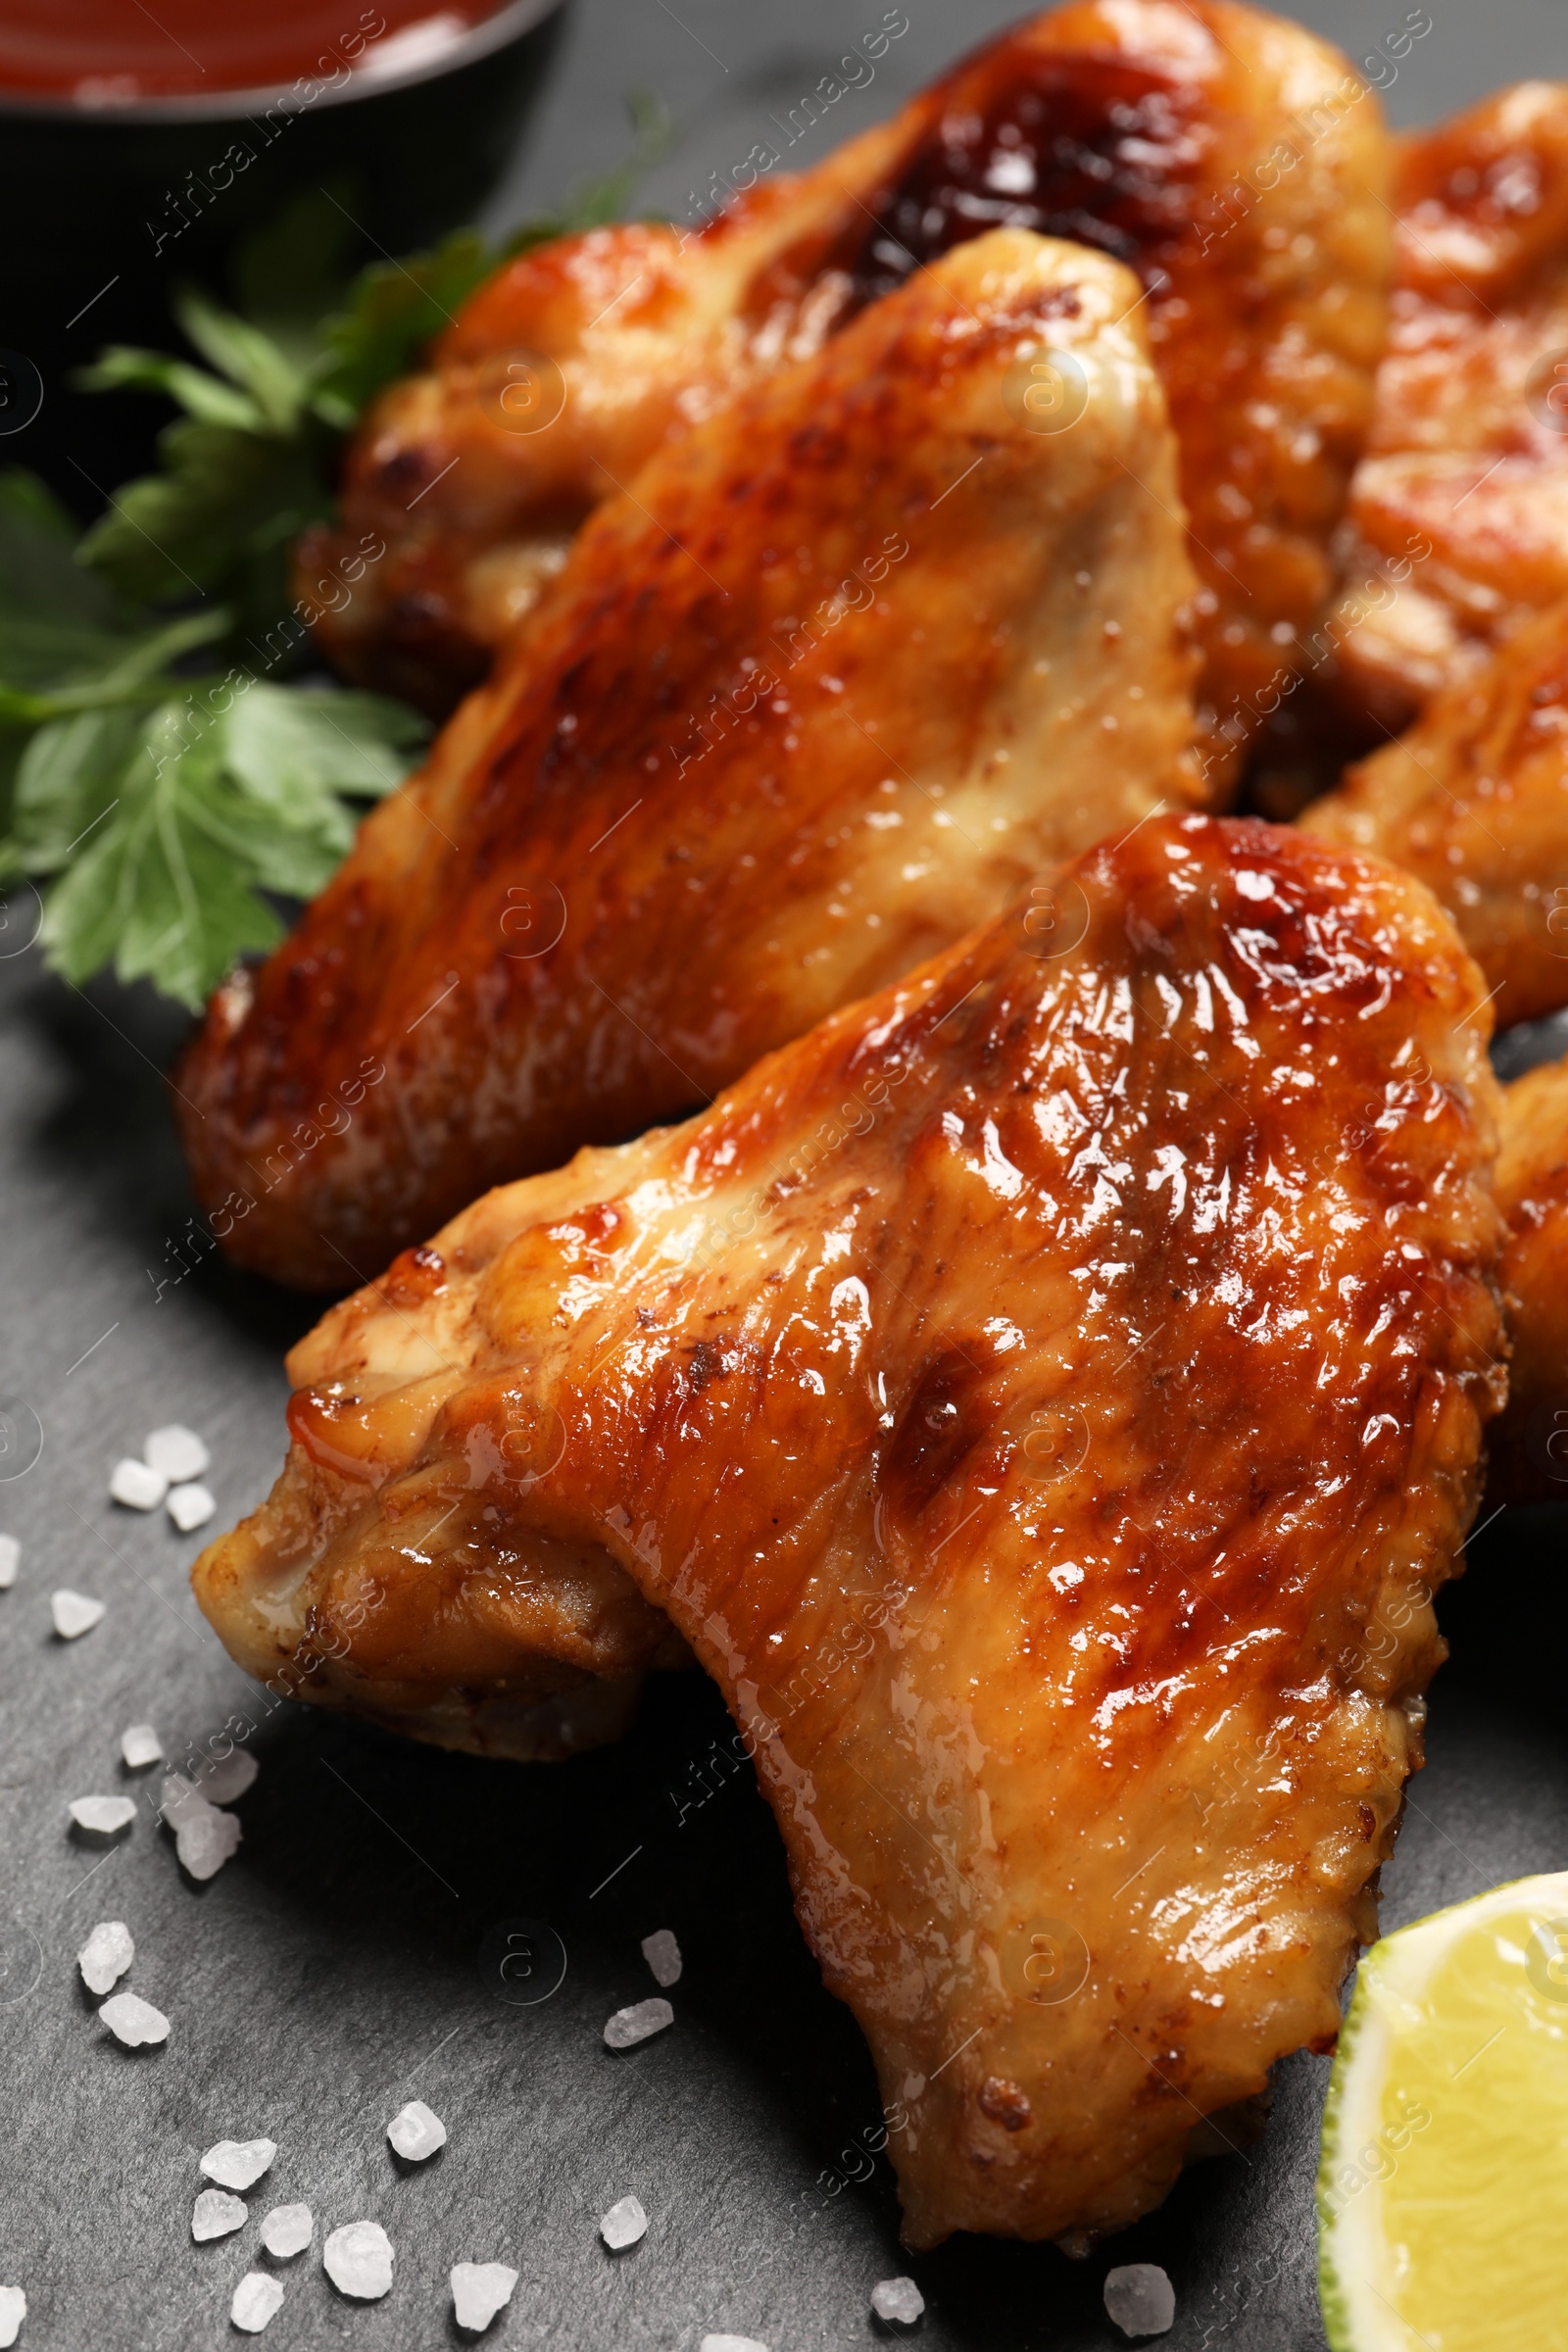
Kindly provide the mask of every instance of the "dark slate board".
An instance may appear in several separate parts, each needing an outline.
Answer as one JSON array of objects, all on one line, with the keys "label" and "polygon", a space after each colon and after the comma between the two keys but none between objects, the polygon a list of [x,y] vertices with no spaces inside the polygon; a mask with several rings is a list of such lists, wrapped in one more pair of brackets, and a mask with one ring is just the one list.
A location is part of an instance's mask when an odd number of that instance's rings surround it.
[{"label": "dark slate board", "polygon": [[[1179,2292],[1171,2352],[1312,2352],[1318,2347],[1310,2192],[1326,2061],[1288,2062],[1262,2142],[1190,2173],[1162,2211],[1091,2259],[967,2237],[913,2261],[900,2252],[891,2170],[862,2152],[879,2115],[871,2068],[850,2015],[825,1995],[792,1918],[778,1839],[747,1768],[713,1774],[729,1727],[715,1694],[695,1675],[659,1683],[625,1745],[562,1768],[515,1768],[445,1755],[287,1705],[260,1725],[240,1855],[205,1889],[189,1885],[148,1814],[105,1856],[66,1834],[67,1799],[124,1787],[119,1733],[149,1716],[175,1756],[258,1704],[192,1608],[185,1572],[202,1540],[110,1505],[107,1471],[156,1422],[182,1417],[208,1436],[224,1524],[264,1494],[282,1453],[283,1351],[311,1311],[189,1248],[191,1210],[157,1074],[183,1024],[142,994],[68,990],[42,973],[24,893],[0,932],[0,1400],[36,1462],[0,1486],[0,1525],[24,1543],[20,1582],[0,1601],[0,2279],[25,2285],[27,2352],[232,2344],[226,2306],[270,2203],[307,2199],[318,2219],[315,2248],[290,2266],[269,2345],[416,2349],[457,2342],[446,2277],[455,2260],[508,2260],[522,2276],[489,2341],[579,2352],[692,2348],[706,2329],[745,2332],[783,2352],[873,2342],[870,2285],[909,2269],[929,2299],[918,2341],[962,2352],[1119,2343],[1100,2305],[1110,2262],[1162,2262]],[[1456,1652],[1436,1686],[1429,1754],[1386,1886],[1390,1926],[1511,1876],[1568,1862],[1568,1794],[1557,1666],[1568,1642],[1561,1513],[1509,1513],[1487,1530],[1443,1611]],[[662,90],[693,128],[649,194],[673,210],[882,12],[796,0],[786,24],[760,0],[592,0],[578,14],[532,151],[500,208],[516,214],[620,151],[619,94],[639,79]],[[1430,0],[1436,23],[1390,95],[1399,120],[1433,117],[1507,75],[1568,71],[1568,23],[1551,0],[1468,11],[1461,0]],[[98,1918],[125,1917],[138,1944],[130,1984],[173,2021],[164,2051],[123,2053],[98,2029],[72,1957]],[[196,2247],[188,2236],[199,2151],[219,2137],[269,2134],[281,2148],[240,2235]],[[908,4],[912,24],[846,133],[1013,11]],[[672,2032],[620,2057],[602,2048],[605,2016],[653,1990],[637,1942],[668,1925],[686,1953]],[[318,2264],[323,2230],[362,2215],[381,2219],[398,2252],[392,2295],[368,2308],[338,2298]],[[529,1920],[561,1938],[566,1973],[550,1998],[522,2005],[494,1955]],[[450,2144],[420,2171],[391,2157],[383,2125],[416,2094],[444,2116]],[[75,1645],[51,1637],[47,1595],[63,1583],[103,1597],[107,1620]],[[615,2259],[598,2243],[597,2217],[630,2188],[652,2216],[646,2243]],[[1313,20],[1356,44],[1378,38],[1404,11],[1324,5]]]}]

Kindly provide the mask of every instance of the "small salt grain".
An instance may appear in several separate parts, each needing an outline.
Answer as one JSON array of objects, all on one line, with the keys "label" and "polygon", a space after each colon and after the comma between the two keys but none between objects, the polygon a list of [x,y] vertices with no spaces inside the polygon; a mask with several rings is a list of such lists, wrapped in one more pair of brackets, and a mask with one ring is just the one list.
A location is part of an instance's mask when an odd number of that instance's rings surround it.
[{"label": "small salt grain", "polygon": [[243,1838],[242,1825],[235,1817],[207,1803],[201,1796],[188,1795],[169,1817],[173,1822],[177,1859],[190,1876],[201,1883],[211,1879],[232,1855]]},{"label": "small salt grain", "polygon": [[1146,2263],[1111,2269],[1106,2278],[1102,2294],[1108,2318],[1129,2337],[1166,2333],[1175,2322],[1175,2299],[1173,2286],[1163,2268]]},{"label": "small salt grain", "polygon": [[457,2327],[473,2333],[482,2332],[510,2301],[518,2277],[514,2269],[500,2263],[466,2263],[453,2266],[450,2277]]},{"label": "small salt grain", "polygon": [[164,1752],[159,1736],[151,1724],[136,1724],[127,1728],[122,1735],[121,1745],[123,1762],[128,1769],[140,1770],[160,1762]]},{"label": "small salt grain", "polygon": [[300,2202],[275,2208],[269,2212],[261,2226],[261,2239],[265,2250],[278,2260],[296,2256],[308,2246],[314,2233],[314,2223],[310,2207]]},{"label": "small salt grain", "polygon": [[230,2317],[233,2325],[244,2332],[258,2333],[264,2330],[280,2307],[284,2298],[284,2289],[277,2279],[262,2272],[251,2272],[244,2277],[235,2288],[230,2307]]},{"label": "small salt grain", "polygon": [[9,1535],[0,1535],[0,1590],[9,1589],[15,1584],[21,1557],[21,1547],[17,1539]]},{"label": "small salt grain", "polygon": [[611,2017],[604,2028],[604,2041],[610,2048],[619,2050],[634,2046],[669,2026],[673,2021],[673,2009],[667,2001],[655,1997],[619,2010]]},{"label": "small salt grain", "polygon": [[70,1802],[68,1809],[72,1820],[79,1829],[94,1836],[109,1838],[120,1835],[134,1822],[137,1808],[135,1800],[125,1796],[89,1795]]},{"label": "small salt grain", "polygon": [[682,1972],[683,1961],[677,1939],[671,1931],[662,1928],[642,1940],[641,1949],[657,1983],[662,1987],[668,1988],[678,1982]]},{"label": "small salt grain", "polygon": [[101,1996],[111,1992],[116,1983],[131,1967],[135,1947],[125,1925],[122,1921],[105,1921],[96,1924],[76,1958],[84,1984],[93,1994]]},{"label": "small salt grain", "polygon": [[915,2282],[907,2277],[900,2276],[881,2281],[874,2286],[871,2293],[871,2308],[876,2317],[885,2323],[911,2326],[920,2318],[925,2308],[924,2297]]},{"label": "small salt grain", "polygon": [[209,1467],[211,1458],[208,1447],[200,1437],[183,1424],[162,1426],[148,1435],[143,1447],[143,1461],[170,1482],[177,1484],[199,1479]]},{"label": "small salt grain", "polygon": [[206,1524],[215,1514],[217,1506],[216,1500],[209,1489],[199,1484],[183,1484],[171,1489],[167,1496],[167,1508],[170,1517],[180,1532],[189,1533]]},{"label": "small salt grain", "polygon": [[603,2217],[600,2224],[600,2231],[606,2245],[612,2251],[618,2251],[640,2242],[648,2230],[648,2218],[638,2198],[633,2194],[628,2194],[617,2201]]},{"label": "small salt grain", "polygon": [[133,2047],[163,2043],[170,2034],[170,2021],[157,2009],[134,1993],[123,1992],[113,1995],[96,2013],[124,2046]]},{"label": "small salt grain", "polygon": [[24,2291],[20,2287],[0,2284],[0,2347],[6,2352],[16,2344],[27,2308]]},{"label": "small salt grain", "polygon": [[394,2252],[384,2230],[374,2223],[362,2221],[341,2227],[328,2235],[323,2250],[323,2265],[334,2285],[345,2295],[366,2301],[380,2299],[391,2289]]},{"label": "small salt grain", "polygon": [[268,2171],[277,2154],[276,2143],[264,2137],[243,2143],[229,2140],[217,2143],[202,2156],[199,2166],[203,2177],[223,2188],[235,2191],[245,2191]]},{"label": "small salt grain", "polygon": [[397,2154],[409,2162],[423,2162],[436,2153],[447,2141],[446,2127],[423,2102],[414,2101],[407,2104],[386,2127],[386,2135]]},{"label": "small salt grain", "polygon": [[701,2340],[698,2352],[769,2352],[769,2348],[758,2340],[728,2333],[706,2334]]},{"label": "small salt grain", "polygon": [[229,1805],[248,1790],[259,1775],[258,1761],[249,1751],[235,1748],[227,1757],[207,1760],[197,1770],[195,1788],[200,1796],[212,1805]]},{"label": "small salt grain", "polygon": [[51,1614],[55,1632],[63,1640],[74,1641],[94,1628],[105,1616],[105,1603],[68,1589],[60,1589],[51,1595]]},{"label": "small salt grain", "polygon": [[154,1510],[164,1501],[169,1483],[166,1475],[141,1461],[126,1456],[116,1464],[109,1482],[110,1495],[119,1504],[145,1512]]},{"label": "small salt grain", "polygon": [[201,2191],[195,2200],[192,2218],[192,2237],[198,2241],[207,2241],[227,2234],[243,2227],[248,2217],[248,2210],[243,2200],[219,2189]]}]

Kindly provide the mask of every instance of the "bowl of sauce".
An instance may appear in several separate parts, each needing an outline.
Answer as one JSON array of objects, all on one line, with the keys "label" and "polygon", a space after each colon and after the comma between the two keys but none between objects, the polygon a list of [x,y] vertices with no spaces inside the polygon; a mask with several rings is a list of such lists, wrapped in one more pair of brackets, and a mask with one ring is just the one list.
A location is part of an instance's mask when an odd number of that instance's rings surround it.
[{"label": "bowl of sauce", "polygon": [[350,265],[418,249],[474,218],[504,172],[556,47],[565,4],[559,0],[6,0],[0,11],[0,216],[29,226],[0,247],[0,338],[42,381],[42,402],[24,427],[10,431],[0,410],[0,463],[34,466],[80,512],[145,463],[160,417],[152,405],[74,393],[71,374],[113,341],[181,348],[167,306],[177,285],[193,280],[227,300],[232,254],[303,197],[326,190],[343,220],[343,259]]}]

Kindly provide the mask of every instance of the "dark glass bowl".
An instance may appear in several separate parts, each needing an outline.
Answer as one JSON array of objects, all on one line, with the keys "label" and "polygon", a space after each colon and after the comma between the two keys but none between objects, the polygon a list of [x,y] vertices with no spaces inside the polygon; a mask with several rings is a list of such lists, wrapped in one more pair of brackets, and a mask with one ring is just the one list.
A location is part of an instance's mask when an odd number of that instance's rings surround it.
[{"label": "dark glass bowl", "polygon": [[171,289],[189,279],[226,296],[232,251],[303,194],[327,187],[350,218],[345,250],[354,263],[414,250],[471,219],[497,183],[557,45],[565,0],[512,0],[427,60],[380,74],[352,73],[329,52],[317,73],[285,86],[89,106],[0,92],[0,218],[13,224],[0,256],[0,462],[34,467],[84,516],[113,485],[147,466],[156,430],[169,414],[152,401],[74,393],[68,376],[112,340],[179,347],[167,311]]}]

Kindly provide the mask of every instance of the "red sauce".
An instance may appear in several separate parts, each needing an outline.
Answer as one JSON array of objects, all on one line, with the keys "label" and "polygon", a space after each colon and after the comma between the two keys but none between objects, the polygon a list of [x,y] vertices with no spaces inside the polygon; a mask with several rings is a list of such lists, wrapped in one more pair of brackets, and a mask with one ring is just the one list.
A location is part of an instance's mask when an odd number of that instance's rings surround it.
[{"label": "red sauce", "polygon": [[935,119],[872,208],[874,218],[849,264],[856,301],[872,301],[953,247],[997,226],[1015,226],[1090,245],[1125,263],[1150,282],[1188,227],[1196,149],[1191,91],[1158,71],[1089,51],[1052,54],[1005,42],[955,76]]},{"label": "red sauce", "polygon": [[497,0],[159,0],[147,11],[130,0],[0,0],[0,90],[104,107],[144,99],[309,83],[339,87],[349,74],[386,73],[426,60],[492,12]]}]

